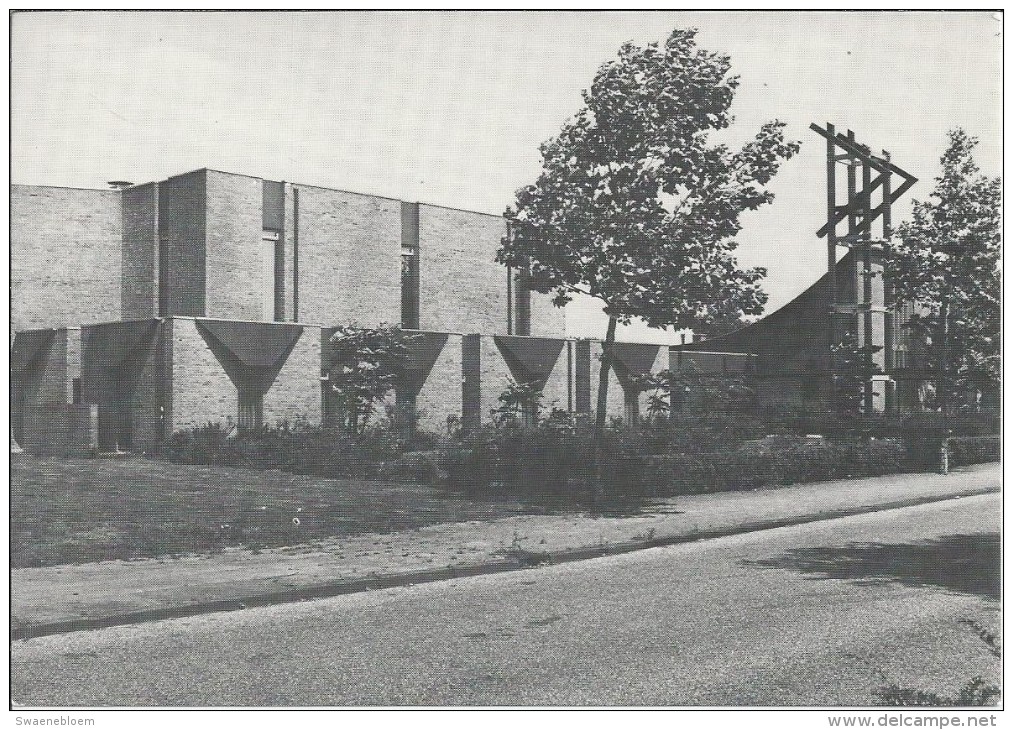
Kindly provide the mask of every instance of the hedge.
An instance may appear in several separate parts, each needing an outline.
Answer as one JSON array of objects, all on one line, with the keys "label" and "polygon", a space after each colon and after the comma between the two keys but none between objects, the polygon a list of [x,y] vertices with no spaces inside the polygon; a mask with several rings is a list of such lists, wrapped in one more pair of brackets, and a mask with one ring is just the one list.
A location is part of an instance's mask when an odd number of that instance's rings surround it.
[{"label": "hedge", "polygon": [[1002,445],[1000,436],[975,436],[973,437],[952,437],[947,440],[950,467],[955,467],[997,461],[1001,460]]}]

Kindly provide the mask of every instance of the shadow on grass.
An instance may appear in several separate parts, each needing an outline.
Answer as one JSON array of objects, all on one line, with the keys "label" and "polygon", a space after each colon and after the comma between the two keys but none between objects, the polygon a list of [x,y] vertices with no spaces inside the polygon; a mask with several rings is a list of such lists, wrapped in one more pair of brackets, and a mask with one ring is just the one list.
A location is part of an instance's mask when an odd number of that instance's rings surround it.
[{"label": "shadow on grass", "polygon": [[997,533],[980,534],[956,534],[912,544],[861,543],[838,547],[801,548],[790,550],[777,558],[744,562],[749,565],[772,568],[792,569],[805,573],[819,574],[813,578],[848,579],[867,584],[894,581],[907,585],[939,587],[952,592],[981,596],[998,602],[1001,591],[1001,540]]},{"label": "shadow on grass", "polygon": [[593,517],[618,518],[680,514],[684,512],[676,509],[666,500],[654,497],[632,496],[591,498],[585,489],[568,492],[540,492],[503,487],[501,492],[445,488],[442,493],[450,500],[467,500],[477,503],[497,504],[507,502],[523,505],[531,514],[548,515],[569,515],[578,514]]}]

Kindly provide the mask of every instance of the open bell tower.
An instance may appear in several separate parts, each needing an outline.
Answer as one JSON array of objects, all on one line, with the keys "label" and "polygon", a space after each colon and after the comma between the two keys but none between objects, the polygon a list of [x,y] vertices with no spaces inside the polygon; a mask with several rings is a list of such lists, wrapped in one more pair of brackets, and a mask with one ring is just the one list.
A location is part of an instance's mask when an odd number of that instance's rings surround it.
[{"label": "open bell tower", "polygon": [[[865,362],[864,373],[863,410],[867,413],[888,408],[893,398],[892,381],[884,373],[888,367],[887,317],[889,304],[883,274],[883,258],[892,236],[892,205],[916,183],[917,179],[891,162],[889,153],[884,150],[880,156],[873,155],[869,147],[857,142],[853,131],[837,132],[833,124],[828,123],[824,129],[813,123],[809,128],[826,139],[827,181],[827,221],[817,232],[818,237],[827,239],[829,328],[828,341],[831,381],[836,386],[838,366],[833,351],[850,334],[856,339]],[[853,266],[842,280],[838,278],[837,246],[854,249]],[[839,165],[846,168],[844,201],[840,202],[838,179]],[[874,237],[872,224],[881,219],[881,237]],[[846,233],[840,235],[839,227],[846,222]],[[893,189],[894,176],[902,181]]]}]

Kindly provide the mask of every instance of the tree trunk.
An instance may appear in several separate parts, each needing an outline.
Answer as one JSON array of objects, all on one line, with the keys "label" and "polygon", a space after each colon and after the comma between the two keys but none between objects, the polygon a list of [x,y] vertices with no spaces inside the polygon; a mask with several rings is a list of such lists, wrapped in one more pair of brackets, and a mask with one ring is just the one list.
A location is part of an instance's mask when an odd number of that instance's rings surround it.
[{"label": "tree trunk", "polygon": [[597,402],[594,429],[592,435],[593,478],[591,498],[593,503],[597,503],[601,493],[602,485],[602,449],[607,416],[607,402],[609,378],[609,373],[613,360],[613,347],[617,324],[615,316],[610,316],[605,339],[603,345],[599,375]]},{"label": "tree trunk", "polygon": [[948,378],[949,374],[948,341],[948,302],[944,300],[940,309],[940,347],[938,367],[937,400],[942,414],[943,424],[943,431],[940,452],[940,473],[949,474],[949,421],[950,399]]},{"label": "tree trunk", "polygon": [[950,401],[948,387],[949,365],[948,350],[949,346],[948,339],[948,304],[945,300],[940,307],[940,324],[938,366],[938,381],[937,386],[938,394],[937,399],[940,410],[944,416],[949,413]]}]

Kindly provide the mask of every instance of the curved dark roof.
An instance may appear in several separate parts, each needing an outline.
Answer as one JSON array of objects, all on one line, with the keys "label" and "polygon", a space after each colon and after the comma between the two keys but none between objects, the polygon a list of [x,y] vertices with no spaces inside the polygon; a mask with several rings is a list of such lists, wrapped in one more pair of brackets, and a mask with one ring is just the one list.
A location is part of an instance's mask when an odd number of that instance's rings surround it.
[{"label": "curved dark roof", "polygon": [[[793,353],[811,347],[816,343],[824,343],[829,322],[829,286],[828,275],[824,274],[800,295],[774,312],[753,323],[732,332],[709,339],[671,347],[675,351],[703,351],[736,353],[779,354]],[[843,286],[848,280],[849,272],[854,263],[854,253],[850,250],[837,264],[837,279]]]}]

